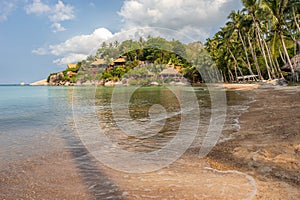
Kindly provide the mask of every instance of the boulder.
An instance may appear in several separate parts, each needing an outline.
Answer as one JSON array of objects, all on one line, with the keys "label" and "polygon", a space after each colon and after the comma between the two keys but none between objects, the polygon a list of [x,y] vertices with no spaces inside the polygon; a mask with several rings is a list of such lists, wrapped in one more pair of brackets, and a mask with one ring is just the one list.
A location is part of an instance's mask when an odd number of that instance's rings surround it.
[{"label": "boulder", "polygon": [[265,83],[261,85],[257,88],[263,89],[274,88],[276,86],[286,86],[288,85],[288,81],[283,78],[279,79],[275,79],[264,82]]},{"label": "boulder", "polygon": [[49,85],[53,85],[51,86],[56,85],[60,85],[60,82],[62,82],[62,79],[64,75],[62,72],[59,72],[59,73],[51,75],[49,81]]},{"label": "boulder", "polygon": [[152,86],[159,86],[159,83],[154,81],[149,84]]},{"label": "boulder", "polygon": [[109,81],[104,84],[106,86],[114,86],[116,84],[112,81]]}]

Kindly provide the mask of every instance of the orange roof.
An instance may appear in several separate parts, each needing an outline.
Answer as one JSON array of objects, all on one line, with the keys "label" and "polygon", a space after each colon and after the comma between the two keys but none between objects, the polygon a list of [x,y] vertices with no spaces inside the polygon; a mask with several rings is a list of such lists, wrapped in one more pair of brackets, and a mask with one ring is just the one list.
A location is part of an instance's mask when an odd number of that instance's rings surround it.
[{"label": "orange roof", "polygon": [[68,68],[76,68],[77,66],[77,64],[67,64]]}]

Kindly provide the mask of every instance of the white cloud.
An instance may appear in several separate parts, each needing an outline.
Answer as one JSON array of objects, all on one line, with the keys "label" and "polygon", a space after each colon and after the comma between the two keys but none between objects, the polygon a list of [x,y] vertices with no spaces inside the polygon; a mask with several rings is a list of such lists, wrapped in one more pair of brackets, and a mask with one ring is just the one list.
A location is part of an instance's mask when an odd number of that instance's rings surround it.
[{"label": "white cloud", "polygon": [[70,20],[75,18],[74,11],[74,7],[73,7],[69,5],[65,5],[62,1],[57,1],[59,2],[55,5],[51,14],[49,17],[49,19],[53,22],[58,22],[63,21]]},{"label": "white cloud", "polygon": [[34,14],[39,15],[44,14],[50,12],[51,8],[46,4],[43,3],[39,0],[34,0],[32,4],[26,6],[25,9],[26,13],[29,14]]},{"label": "white cloud", "polygon": [[0,4],[0,22],[6,21],[8,17],[11,13],[16,7],[16,3],[13,1],[1,1]]},{"label": "white cloud", "polygon": [[[109,30],[102,28],[96,29],[93,33],[86,35],[81,35],[75,36],[61,43],[49,45],[45,48],[39,48],[32,51],[33,53],[41,55],[50,54],[59,57],[53,62],[62,65],[69,63],[81,61],[89,55],[93,55],[103,41],[113,42],[115,40],[122,41],[126,39],[137,39],[141,36],[146,38],[148,35],[157,36],[162,36],[169,40],[173,38],[183,41],[191,42],[193,40],[185,36],[203,41],[210,36],[226,22],[229,11],[241,8],[241,2],[234,0],[144,0],[125,0],[119,14],[123,19],[123,29],[118,33],[112,34]],[[49,20],[53,22],[52,27],[56,31],[65,29],[60,22],[66,20],[72,20],[75,16],[73,7],[65,4],[59,0],[57,4],[51,8],[52,11],[48,13]],[[162,27],[160,28],[146,28],[148,27]]]},{"label": "white cloud", "polygon": [[56,22],[57,23],[53,23],[51,26],[52,29],[53,27],[53,31],[54,33],[57,32],[65,31],[66,30],[61,24]]},{"label": "white cloud", "polygon": [[75,63],[82,60],[86,59],[88,55],[84,54],[77,54],[71,53],[69,54],[64,57],[54,60],[53,63],[60,65],[65,65],[69,63]]},{"label": "white cloud", "polygon": [[95,52],[102,42],[112,37],[113,35],[110,31],[104,28],[98,28],[92,33],[88,35],[83,35],[75,36],[59,44],[49,45],[48,47],[44,48],[39,48],[32,51],[33,53],[41,55],[50,54],[61,57],[53,62],[63,65],[64,65],[71,62],[77,62],[82,60],[86,58],[88,55],[95,54]]},{"label": "white cloud", "polygon": [[158,27],[172,29],[178,31],[183,34],[187,34],[192,37],[199,40],[199,39],[204,40],[217,28],[223,25],[227,16],[230,11],[241,7],[241,4],[235,0],[159,0],[128,0],[124,2],[119,14],[123,19],[125,30],[139,27]]},{"label": "white cloud", "polygon": [[45,48],[40,48],[32,50],[32,53],[39,55],[45,55],[49,54],[48,50]]},{"label": "white cloud", "polygon": [[66,5],[61,1],[60,0],[54,5],[49,5],[44,3],[40,0],[34,0],[33,2],[25,7],[25,10],[27,14],[43,15],[47,15],[49,19],[52,23],[51,28],[53,28],[52,32],[58,32],[67,30],[62,26],[61,22],[71,20],[75,18],[75,14],[74,7],[70,5]]}]

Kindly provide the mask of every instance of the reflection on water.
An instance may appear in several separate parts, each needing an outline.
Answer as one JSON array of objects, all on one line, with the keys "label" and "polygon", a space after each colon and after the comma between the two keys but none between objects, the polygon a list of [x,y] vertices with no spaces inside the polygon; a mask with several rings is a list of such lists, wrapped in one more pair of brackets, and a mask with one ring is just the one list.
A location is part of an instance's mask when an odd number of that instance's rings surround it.
[{"label": "reflection on water", "polygon": [[[11,180],[19,181],[26,188],[27,180],[33,173],[28,166],[29,163],[39,162],[34,171],[37,175],[41,169],[37,166],[42,166],[45,170],[52,165],[51,180],[45,173],[41,176],[34,176],[29,181],[43,185],[55,185],[53,192],[59,194],[66,191],[72,192],[71,186],[72,180],[66,179],[70,182],[59,182],[63,177],[59,171],[60,166],[70,174],[78,173],[87,191],[96,199],[222,199],[224,195],[230,199],[238,199],[250,197],[255,189],[255,184],[251,178],[235,172],[225,173],[204,169],[209,166],[197,157],[199,149],[209,125],[211,113],[211,103],[209,93],[206,88],[200,88],[180,90],[181,94],[176,94],[167,88],[159,87],[142,87],[136,90],[129,100],[129,115],[132,120],[145,131],[140,131],[130,127],[120,128],[120,121],[127,121],[129,116],[123,116],[124,111],[122,105],[117,105],[112,109],[112,102],[113,88],[101,87],[97,88],[79,87],[17,87],[13,88],[0,88],[3,95],[0,99],[0,110],[2,114],[0,118],[0,154],[1,158],[0,165],[2,170],[0,174],[6,180]],[[193,113],[194,102],[188,102],[189,106],[182,108],[179,100],[176,95],[188,96],[190,92],[196,94],[199,110],[200,122],[196,124],[191,124],[183,130],[188,134],[191,130],[197,129],[199,131],[189,150],[177,161],[170,166],[154,172],[143,174],[129,174],[112,170],[104,166],[92,156],[82,144],[79,138],[74,134],[76,127],[73,122],[72,113],[78,110],[72,110],[73,96],[76,90],[76,100],[80,101],[82,106],[80,111],[89,110],[91,105],[98,116],[96,120],[100,127],[104,130],[106,137],[121,149],[131,152],[151,152],[160,149],[174,139],[180,127],[182,116],[193,117],[185,113]],[[245,102],[237,93],[231,92],[226,94],[229,101],[228,112],[223,139],[230,137],[233,132],[238,130],[237,117],[246,107],[234,105]],[[1,198],[16,197],[18,188],[12,184],[8,187],[0,187],[0,190],[9,190],[14,192],[5,192]],[[28,191],[33,191],[32,198],[43,197],[42,192],[29,187]],[[127,96],[126,87],[123,91],[113,98],[121,99]],[[12,165],[18,176],[8,175]],[[137,131],[135,135],[128,134],[128,130]],[[19,197],[22,197],[22,190],[19,190]],[[70,154],[70,157],[64,157],[65,154]],[[55,158],[57,165],[52,164]],[[44,157],[50,158],[46,161]],[[76,170],[72,169],[73,164]]]},{"label": "reflection on water", "polygon": [[[144,87],[136,90],[130,98],[128,108],[121,105],[115,104],[113,105],[116,111],[112,113],[112,105],[111,98],[113,94],[113,89],[111,88],[103,90],[102,88],[96,90],[96,108],[100,125],[105,131],[106,136],[112,141],[117,144],[122,148],[128,151],[138,151],[147,152],[159,149],[172,140],[177,133],[181,122],[182,112],[189,112],[189,108],[181,108],[177,98],[172,91],[167,88],[150,88]],[[121,92],[117,92],[118,98],[127,98],[121,93],[126,93],[126,88]],[[122,129],[125,126],[132,121],[135,122],[136,127],[129,126]],[[194,124],[190,129],[198,129],[198,124]],[[138,133],[133,136],[132,132]],[[207,98],[202,95],[198,97]],[[128,116],[126,115],[129,110]]]}]

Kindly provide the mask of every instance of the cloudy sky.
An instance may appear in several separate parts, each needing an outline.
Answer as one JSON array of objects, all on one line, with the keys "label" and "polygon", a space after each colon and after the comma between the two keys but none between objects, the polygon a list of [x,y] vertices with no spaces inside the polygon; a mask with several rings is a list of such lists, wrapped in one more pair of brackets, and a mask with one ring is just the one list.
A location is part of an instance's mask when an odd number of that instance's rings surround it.
[{"label": "cloudy sky", "polygon": [[[63,70],[67,63],[73,63],[84,59],[95,51],[104,40],[121,39],[131,38],[132,35],[167,34],[167,36],[187,42],[193,40],[199,40],[203,42],[212,35],[226,22],[226,18],[231,10],[236,10],[241,8],[240,0],[109,0],[57,0],[0,0],[0,69],[0,84],[25,82],[30,83],[47,77],[49,73]],[[160,32],[160,30],[168,30],[167,33]],[[183,38],[193,38],[188,41]],[[141,32],[135,30],[146,30]]]}]

